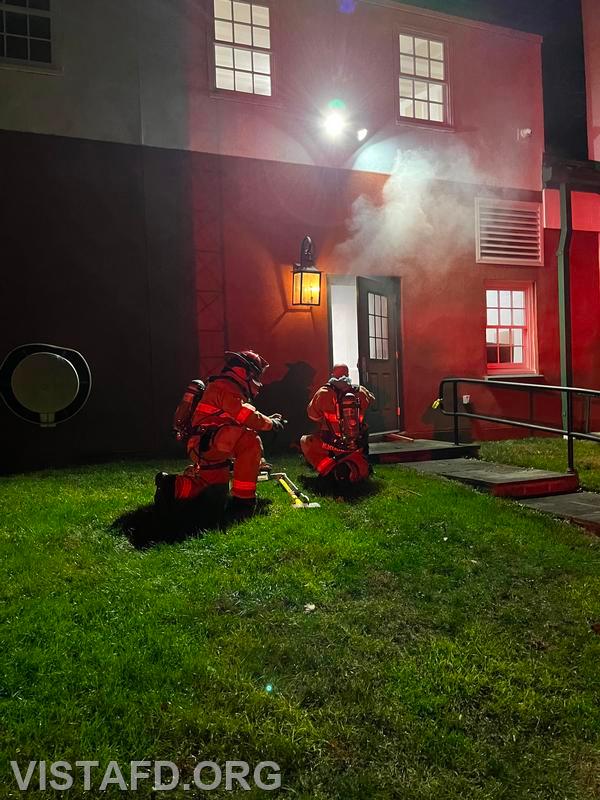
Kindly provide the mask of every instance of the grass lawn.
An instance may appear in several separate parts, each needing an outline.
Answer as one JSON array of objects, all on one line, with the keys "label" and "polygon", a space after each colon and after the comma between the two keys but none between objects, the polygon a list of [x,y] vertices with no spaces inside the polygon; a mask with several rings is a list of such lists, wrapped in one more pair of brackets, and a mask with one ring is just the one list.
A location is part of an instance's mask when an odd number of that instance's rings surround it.
[{"label": "grass lawn", "polygon": [[[0,479],[1,648],[0,653],[0,797],[21,797],[7,762],[16,758],[24,771],[28,760],[97,760],[104,767],[112,760],[174,760],[189,780],[196,761],[276,761],[284,783],[278,795],[304,800],[394,798],[405,800],[588,799],[600,797],[600,638],[589,629],[600,617],[600,540],[572,527],[457,485],[391,467],[378,467],[372,491],[349,502],[321,496],[322,510],[294,511],[280,487],[261,483],[259,493],[271,502],[265,514],[223,530],[143,548],[131,528],[149,524],[149,511],[135,512],[115,527],[115,520],[152,502],[154,463],[124,463]],[[80,781],[65,797],[125,796],[117,790],[84,792]],[[306,472],[297,461],[287,464],[293,477]],[[150,797],[151,780],[135,795]],[[195,793],[176,790],[166,796],[191,797]],[[252,788],[244,797],[265,796]]]},{"label": "grass lawn", "polygon": [[[567,470],[566,442],[561,438],[529,438],[529,439],[489,442],[481,444],[480,456],[482,459],[521,466],[553,470],[562,472]],[[600,444],[593,442],[575,441],[575,466],[578,472],[582,488],[600,493]]]}]

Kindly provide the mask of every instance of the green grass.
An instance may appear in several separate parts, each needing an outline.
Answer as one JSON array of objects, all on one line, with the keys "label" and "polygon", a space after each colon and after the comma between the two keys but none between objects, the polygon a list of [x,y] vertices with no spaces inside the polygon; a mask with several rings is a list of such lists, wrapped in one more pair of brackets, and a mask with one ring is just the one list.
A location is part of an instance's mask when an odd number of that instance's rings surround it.
[{"label": "green grass", "polygon": [[[272,502],[266,514],[227,529],[139,550],[113,524],[117,517],[151,502],[155,464],[127,463],[5,478],[0,481],[0,633],[0,797],[20,797],[7,761],[93,759],[105,766],[110,760],[159,759],[175,761],[188,779],[197,760],[275,760],[284,775],[281,795],[306,800],[397,798],[404,800],[598,798],[600,791],[600,639],[589,628],[600,616],[600,541],[577,529],[454,484],[391,467],[378,468],[373,492],[348,502],[322,496],[322,510],[294,511],[278,485],[260,484],[260,494]],[[78,785],[64,796],[93,798]],[[292,476],[306,472],[297,462],[288,463]],[[135,796],[150,796],[146,784]],[[246,797],[264,796],[254,789]]]},{"label": "green grass", "polygon": [[[566,442],[561,438],[530,438],[530,439],[489,442],[481,444],[480,457],[485,460],[502,463],[565,472],[567,467]],[[593,442],[575,441],[575,466],[579,475],[581,486],[590,491],[600,492],[600,444]]]}]

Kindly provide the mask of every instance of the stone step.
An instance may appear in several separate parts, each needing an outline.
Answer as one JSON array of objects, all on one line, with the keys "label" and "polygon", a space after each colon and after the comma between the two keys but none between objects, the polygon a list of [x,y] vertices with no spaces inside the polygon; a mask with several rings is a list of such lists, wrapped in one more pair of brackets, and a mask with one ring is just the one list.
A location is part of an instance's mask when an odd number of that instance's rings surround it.
[{"label": "stone step", "polygon": [[373,463],[386,463],[425,462],[440,459],[452,459],[478,456],[479,446],[474,444],[455,445],[447,442],[417,439],[410,441],[400,439],[388,441],[371,442],[369,448],[370,453],[369,460]]},{"label": "stone step", "polygon": [[521,504],[556,517],[561,518],[590,530],[596,534],[600,534],[600,495],[592,492],[580,492],[564,495],[521,500]]},{"label": "stone step", "polygon": [[403,467],[411,468],[427,474],[435,474],[470,485],[495,496],[513,498],[536,498],[577,492],[579,485],[578,475],[523,468],[492,463],[469,458],[457,458],[423,462],[418,460],[402,463]]}]

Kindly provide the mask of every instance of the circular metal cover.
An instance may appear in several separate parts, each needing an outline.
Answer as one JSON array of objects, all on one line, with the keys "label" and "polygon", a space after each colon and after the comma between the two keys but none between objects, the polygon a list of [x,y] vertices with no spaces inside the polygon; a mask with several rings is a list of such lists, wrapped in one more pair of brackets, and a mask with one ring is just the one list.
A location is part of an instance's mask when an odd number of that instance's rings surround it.
[{"label": "circular metal cover", "polygon": [[41,414],[54,414],[69,405],[77,396],[80,384],[77,373],[72,363],[62,356],[48,352],[39,352],[27,356],[16,366],[11,379],[11,387],[17,401],[29,410]]}]

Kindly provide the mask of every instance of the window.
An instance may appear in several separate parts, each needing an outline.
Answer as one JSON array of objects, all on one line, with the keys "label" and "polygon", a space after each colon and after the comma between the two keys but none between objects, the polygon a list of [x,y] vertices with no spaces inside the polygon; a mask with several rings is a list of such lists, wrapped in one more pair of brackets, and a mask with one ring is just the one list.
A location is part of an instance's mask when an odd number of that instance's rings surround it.
[{"label": "window", "polygon": [[388,307],[388,301],[386,296],[368,292],[369,341],[369,355],[370,359],[379,360],[386,360],[389,358]]},{"label": "window", "polygon": [[50,0],[0,0],[0,59],[7,61],[24,62],[34,64],[52,64],[52,53]]},{"label": "window", "polygon": [[504,201],[486,198],[476,198],[477,263],[541,266],[544,260],[541,204],[534,202]]},{"label": "window", "polygon": [[486,311],[487,315],[486,336],[487,365],[490,372],[501,370],[525,372],[535,372],[535,350],[533,294],[533,286],[524,284],[487,286],[486,293]]},{"label": "window", "polygon": [[266,96],[272,96],[272,72],[270,10],[269,6],[234,0],[214,0],[214,24],[215,32],[214,55],[215,85],[216,89]]},{"label": "window", "polygon": [[400,59],[399,96],[399,118],[439,124],[449,124],[447,49],[443,41],[424,38],[408,34],[399,34]]}]

